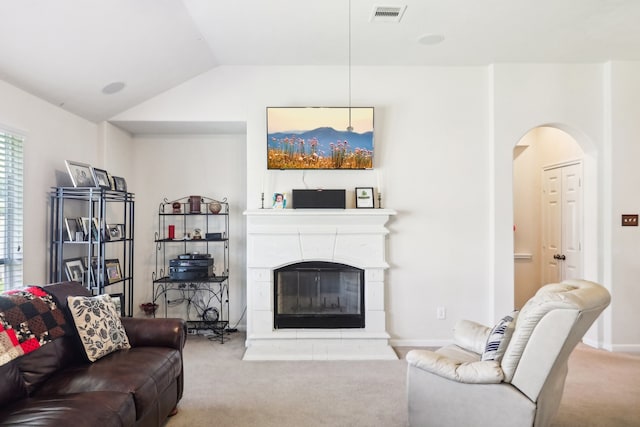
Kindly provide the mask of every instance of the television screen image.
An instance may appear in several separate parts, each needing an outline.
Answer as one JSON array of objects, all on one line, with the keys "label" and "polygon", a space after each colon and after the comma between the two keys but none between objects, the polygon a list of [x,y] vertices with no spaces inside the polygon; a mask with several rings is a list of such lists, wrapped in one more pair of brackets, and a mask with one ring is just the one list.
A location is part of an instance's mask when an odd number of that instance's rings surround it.
[{"label": "television screen image", "polygon": [[267,107],[267,169],[373,169],[374,138],[374,107]]}]

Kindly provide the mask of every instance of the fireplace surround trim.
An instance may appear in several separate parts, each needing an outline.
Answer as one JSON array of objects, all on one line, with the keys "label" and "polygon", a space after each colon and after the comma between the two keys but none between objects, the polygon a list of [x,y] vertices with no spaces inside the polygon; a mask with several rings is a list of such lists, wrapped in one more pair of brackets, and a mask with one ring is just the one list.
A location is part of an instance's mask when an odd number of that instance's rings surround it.
[{"label": "fireplace surround trim", "polygon": [[[385,295],[385,271],[388,267],[385,252],[388,230],[385,225],[395,211],[390,209],[302,210],[267,210],[245,211],[247,219],[247,336],[244,360],[385,359],[397,359],[395,353],[388,343],[390,337],[386,330]],[[322,261],[345,264],[365,270],[365,327],[352,329],[274,329],[273,318],[273,271],[283,266],[304,261]]]}]

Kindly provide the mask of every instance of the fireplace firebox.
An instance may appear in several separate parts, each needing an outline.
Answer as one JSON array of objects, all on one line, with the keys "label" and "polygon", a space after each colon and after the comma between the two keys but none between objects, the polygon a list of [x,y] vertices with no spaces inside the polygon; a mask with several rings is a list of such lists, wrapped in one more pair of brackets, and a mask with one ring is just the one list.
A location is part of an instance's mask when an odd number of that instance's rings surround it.
[{"label": "fireplace firebox", "polygon": [[292,264],[274,270],[274,325],[275,329],[296,328],[364,328],[365,324],[364,293],[364,270],[348,265],[330,262],[311,261]]}]

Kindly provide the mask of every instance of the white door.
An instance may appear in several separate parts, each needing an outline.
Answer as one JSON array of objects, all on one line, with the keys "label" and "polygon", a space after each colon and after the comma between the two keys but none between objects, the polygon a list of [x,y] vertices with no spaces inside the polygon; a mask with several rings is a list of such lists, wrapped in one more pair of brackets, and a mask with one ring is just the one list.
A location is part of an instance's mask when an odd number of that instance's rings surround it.
[{"label": "white door", "polygon": [[582,171],[580,163],[543,170],[543,191],[542,202],[543,206],[542,221],[542,246],[543,284],[553,283],[572,278],[580,278],[582,274],[582,176]]}]

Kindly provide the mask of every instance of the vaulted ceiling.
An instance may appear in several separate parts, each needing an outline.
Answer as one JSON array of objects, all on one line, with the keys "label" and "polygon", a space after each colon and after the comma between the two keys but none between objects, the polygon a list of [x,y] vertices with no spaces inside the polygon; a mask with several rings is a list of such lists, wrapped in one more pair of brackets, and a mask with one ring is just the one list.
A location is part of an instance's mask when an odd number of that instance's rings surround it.
[{"label": "vaulted ceiling", "polygon": [[[584,63],[614,60],[640,60],[640,0],[401,0],[345,0],[54,0],[0,0],[0,79],[92,121],[102,121],[214,67],[225,65],[358,65],[483,65],[495,63]],[[372,18],[374,9],[385,6],[404,8],[399,21],[384,17]]]}]

